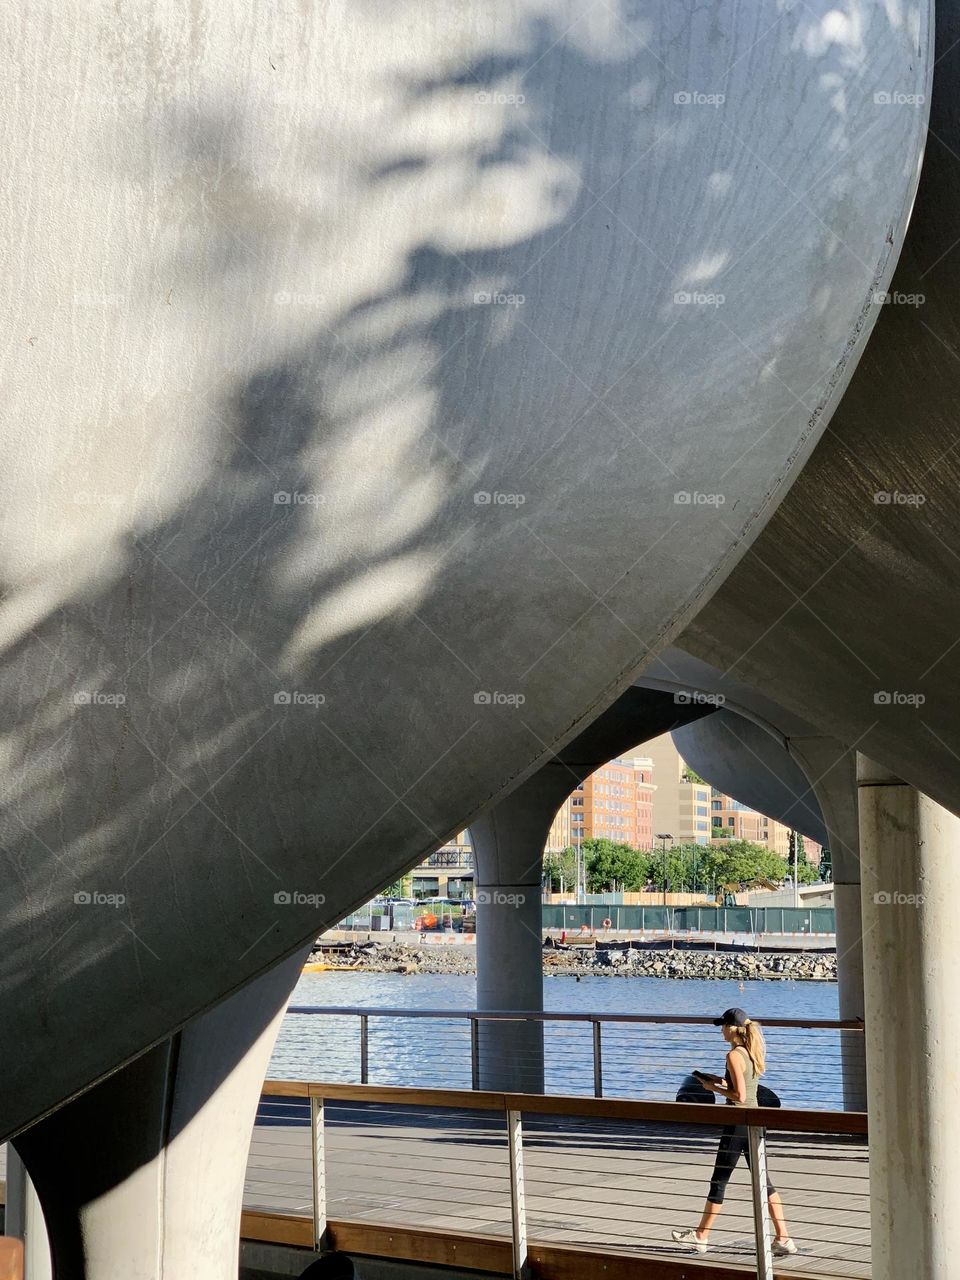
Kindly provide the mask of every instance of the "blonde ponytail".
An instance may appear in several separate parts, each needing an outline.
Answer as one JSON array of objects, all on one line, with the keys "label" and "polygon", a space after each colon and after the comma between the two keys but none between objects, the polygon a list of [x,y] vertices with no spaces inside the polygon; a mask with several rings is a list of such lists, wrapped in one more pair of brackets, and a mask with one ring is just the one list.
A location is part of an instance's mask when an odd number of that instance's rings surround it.
[{"label": "blonde ponytail", "polygon": [[744,1026],[733,1026],[738,1046],[744,1048],[750,1058],[755,1073],[758,1077],[765,1072],[766,1062],[766,1048],[764,1038],[760,1024],[753,1020],[748,1019]]}]

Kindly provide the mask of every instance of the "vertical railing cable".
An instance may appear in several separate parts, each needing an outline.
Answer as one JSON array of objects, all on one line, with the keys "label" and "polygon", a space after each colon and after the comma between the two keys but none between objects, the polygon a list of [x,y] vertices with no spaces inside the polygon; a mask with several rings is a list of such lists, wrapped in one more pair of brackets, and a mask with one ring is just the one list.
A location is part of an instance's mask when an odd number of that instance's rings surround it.
[{"label": "vertical railing cable", "polygon": [[593,1055],[594,1077],[594,1093],[597,1098],[603,1097],[603,1076],[601,1030],[600,1020],[596,1019],[593,1023]]},{"label": "vertical railing cable", "polygon": [[510,1167],[510,1190],[514,1280],[519,1280],[527,1274],[527,1245],[524,1182],[522,1125],[520,1112],[508,1109],[506,1113]]},{"label": "vertical railing cable", "polygon": [[766,1152],[764,1130],[751,1124],[748,1128],[748,1143],[749,1149],[758,1280],[773,1280],[773,1269],[771,1241],[771,1226],[766,1194],[767,1180]]},{"label": "vertical railing cable", "polygon": [[312,1096],[310,1100],[311,1142],[312,1206],[314,1249],[319,1252],[324,1246],[324,1239],[326,1232],[326,1202],[324,1144],[324,1103],[322,1097]]}]

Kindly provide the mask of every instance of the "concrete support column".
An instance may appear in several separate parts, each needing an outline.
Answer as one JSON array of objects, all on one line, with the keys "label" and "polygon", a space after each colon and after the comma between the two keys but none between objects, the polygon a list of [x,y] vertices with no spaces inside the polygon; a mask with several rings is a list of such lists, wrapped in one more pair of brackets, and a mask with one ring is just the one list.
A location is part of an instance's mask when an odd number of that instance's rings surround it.
[{"label": "concrete support column", "polygon": [[[515,1010],[543,1012],[541,887],[539,876],[536,883],[477,885],[477,1008],[484,1011]],[[483,1089],[542,1093],[544,1088],[544,1054],[542,1021],[481,1021],[478,1028],[479,1086]]]},{"label": "concrete support column", "polygon": [[957,994],[960,989],[960,952],[954,942],[956,905],[960,898],[960,819],[862,755],[858,759],[859,810],[864,868],[863,905],[872,1222],[872,1264],[874,1280],[899,1280],[912,1275],[928,1280],[951,1280],[956,1274],[956,1206],[960,1188],[960,1023]]},{"label": "concrete support column", "polygon": [[[556,812],[575,786],[604,763],[633,746],[704,715],[701,705],[678,706],[671,692],[633,687],[623,694],[585,730],[515,790],[470,825],[478,889],[477,928],[477,1006],[479,1011],[543,1011],[541,887],[543,850]],[[479,1022],[479,1078],[482,1089],[543,1092],[543,1024],[515,1021]]]},{"label": "concrete support column", "polygon": [[[836,934],[839,1017],[846,1020],[865,1020],[864,992],[863,925],[861,911],[861,856],[855,754],[830,737],[810,737],[790,739],[790,751],[803,769],[822,814],[832,861]],[[845,1033],[842,1038],[841,1055],[845,1110],[866,1110],[866,1070],[864,1048],[859,1033]]]},{"label": "concrete support column", "polygon": [[24,1280],[52,1280],[52,1267],[50,1248],[43,1213],[35,1188],[27,1174],[23,1162],[12,1143],[8,1143],[6,1165],[5,1235],[21,1239],[24,1247]]},{"label": "concrete support column", "polygon": [[288,960],[72,1102],[18,1136],[15,1143],[40,1197],[50,1241],[54,1280],[235,1280],[243,1184],[249,1143],[262,1083],[283,1012],[304,960],[303,954]]},{"label": "concrete support column", "polygon": [[[541,886],[543,848],[557,809],[575,785],[577,777],[565,766],[555,763],[548,765],[470,825],[476,864],[477,886],[477,1007],[479,1011],[527,1011],[538,1013],[543,1011]],[[542,1093],[544,1086],[543,1030],[542,1022],[480,1021],[478,1029],[479,1083],[482,1089]]]}]

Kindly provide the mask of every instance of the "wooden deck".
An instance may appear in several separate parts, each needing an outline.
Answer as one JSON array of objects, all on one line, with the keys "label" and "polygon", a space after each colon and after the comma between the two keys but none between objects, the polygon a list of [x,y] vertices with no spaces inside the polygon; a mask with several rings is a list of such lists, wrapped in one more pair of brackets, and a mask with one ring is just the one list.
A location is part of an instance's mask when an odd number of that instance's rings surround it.
[{"label": "wooden deck", "polygon": [[[670,1229],[696,1225],[708,1185],[718,1138],[717,1129],[574,1116],[524,1115],[524,1141],[527,1224],[532,1262],[538,1271],[537,1254],[583,1252],[595,1261],[633,1260],[632,1275],[665,1275],[755,1274],[749,1173],[742,1164],[734,1174],[708,1254],[700,1257],[673,1244]],[[345,1101],[326,1101],[325,1151],[327,1211],[338,1245],[358,1249],[357,1241],[405,1235],[412,1249],[416,1235],[459,1242],[460,1266],[471,1256],[497,1261],[490,1270],[509,1271],[510,1201],[505,1121],[493,1112]],[[791,1232],[801,1251],[796,1257],[776,1261],[776,1274],[869,1279],[869,1190],[865,1139],[798,1133],[768,1135],[769,1174],[783,1197]],[[245,1196],[246,1211],[309,1219],[311,1212],[310,1130],[304,1101],[290,1097],[274,1108],[268,1123],[258,1123],[251,1148]],[[554,1267],[549,1274],[575,1274],[569,1267]],[[424,1260],[440,1260],[432,1243]]]}]

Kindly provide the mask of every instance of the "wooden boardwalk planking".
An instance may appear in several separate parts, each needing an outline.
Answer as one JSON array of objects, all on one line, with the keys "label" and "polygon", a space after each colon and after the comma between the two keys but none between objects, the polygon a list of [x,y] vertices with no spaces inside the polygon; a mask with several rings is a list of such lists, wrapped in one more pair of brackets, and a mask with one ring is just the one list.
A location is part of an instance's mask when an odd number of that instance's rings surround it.
[{"label": "wooden boardwalk planking", "polygon": [[[524,1151],[528,1236],[543,1246],[575,1245],[613,1256],[700,1262],[671,1242],[670,1229],[695,1225],[708,1187],[718,1131],[601,1120],[524,1116]],[[510,1208],[505,1126],[500,1116],[467,1111],[438,1112],[407,1106],[395,1108],[328,1102],[326,1134],[327,1211],[331,1219],[407,1229],[434,1229],[510,1239]],[[785,1134],[769,1137],[769,1170],[784,1199],[789,1225],[802,1253],[777,1262],[777,1275],[834,1276],[870,1280],[868,1159],[863,1141]],[[309,1127],[281,1122],[255,1128],[248,1168],[244,1208],[291,1214],[311,1213]],[[748,1173],[742,1162],[734,1176],[705,1261],[753,1267],[753,1236]]]}]

